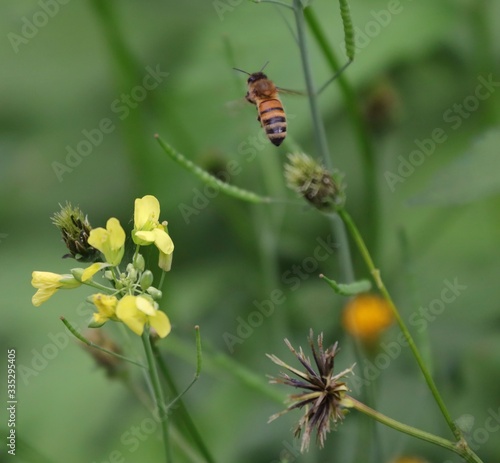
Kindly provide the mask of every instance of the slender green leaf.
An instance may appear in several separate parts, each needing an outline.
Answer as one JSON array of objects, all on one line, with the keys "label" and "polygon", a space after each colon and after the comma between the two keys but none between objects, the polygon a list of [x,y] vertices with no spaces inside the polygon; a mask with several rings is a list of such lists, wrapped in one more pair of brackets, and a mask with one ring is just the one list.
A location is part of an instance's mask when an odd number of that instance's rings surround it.
[{"label": "slender green leaf", "polygon": [[371,282],[367,280],[362,280],[356,281],[352,283],[346,284],[342,284],[328,278],[323,275],[320,275],[320,278],[324,279],[337,294],[345,296],[351,296],[369,291],[371,288]]}]

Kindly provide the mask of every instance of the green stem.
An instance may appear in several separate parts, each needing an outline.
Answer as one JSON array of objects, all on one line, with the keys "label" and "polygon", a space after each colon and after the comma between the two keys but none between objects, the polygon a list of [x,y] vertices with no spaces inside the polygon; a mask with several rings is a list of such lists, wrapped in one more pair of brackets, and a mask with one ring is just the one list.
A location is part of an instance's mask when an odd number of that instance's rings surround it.
[{"label": "green stem", "polygon": [[[117,84],[117,92],[127,94],[140,83],[142,78],[141,73],[141,67],[126,40],[126,32],[122,31],[118,18],[120,17],[116,10],[118,3],[98,0],[91,0],[90,3],[102,27],[102,31],[114,62],[115,68],[115,76]],[[130,153],[131,158],[134,163],[134,172],[143,184],[151,185],[151,172],[157,172],[156,159],[149,153],[150,149],[148,144],[144,142],[144,133],[145,129],[144,112],[133,108],[118,125],[122,128],[122,133]],[[155,99],[154,92],[148,95],[148,104],[154,103]]]},{"label": "green stem", "polygon": [[364,169],[364,182],[366,186],[366,195],[368,207],[366,212],[368,221],[371,227],[370,242],[373,246],[378,242],[379,222],[379,205],[376,181],[375,150],[364,119],[362,115],[359,103],[354,90],[345,75],[339,72],[341,67],[330,45],[329,41],[320,24],[312,8],[305,8],[304,13],[305,19],[309,27],[310,32],[318,45],[331,69],[338,76],[337,80],[339,87],[343,96],[348,116],[355,134],[355,139],[358,144]]},{"label": "green stem", "polygon": [[166,406],[155,360],[149,334],[149,327],[146,326],[142,335],[142,340],[148,365],[149,376],[152,387],[159,420],[162,431],[163,442],[165,450],[165,462],[167,463],[172,460],[171,458],[170,451],[168,427],[168,411]]},{"label": "green stem", "polygon": [[463,438],[460,430],[453,421],[448,411],[432,377],[407,327],[384,284],[379,271],[375,266],[370,254],[356,226],[350,216],[343,208],[337,212],[344,222],[355,242],[376,284],[382,295],[386,300],[391,308],[395,318],[408,343],[417,362],[423,374],[428,386],[446,421],[458,442]]},{"label": "green stem", "polygon": [[91,347],[106,353],[120,359],[145,369],[147,367],[140,363],[121,355],[117,353],[104,348],[90,341],[77,331],[65,317],[61,316],[60,318],[63,323],[72,334],[79,340],[83,343]]},{"label": "green stem", "polygon": [[[297,37],[308,96],[315,137],[320,155],[325,165],[329,170],[333,170],[333,165],[328,146],[324,124],[322,119],[317,101],[317,95],[314,86],[309,57],[306,45],[304,12],[300,0],[294,0],[294,12],[296,21],[297,33]],[[331,220],[333,234],[339,243],[339,256],[342,272],[342,279],[348,283],[353,279],[353,273],[352,262],[347,238],[345,228],[342,222],[334,216]]]},{"label": "green stem", "polygon": [[314,85],[310,63],[309,56],[306,45],[304,12],[300,0],[294,0],[294,9],[297,31],[297,36],[308,97],[318,151],[320,154],[326,167],[331,170],[333,169],[333,163],[330,154],[326,136],[325,128],[322,120],[317,101],[316,92]]},{"label": "green stem", "polygon": [[196,327],[197,353],[197,366],[194,378],[181,394],[179,393],[177,387],[169,370],[156,344],[152,346],[155,357],[158,364],[159,370],[163,378],[166,382],[172,394],[176,399],[167,406],[170,408],[176,403],[176,412],[179,416],[198,449],[208,463],[214,463],[215,461],[198,430],[181,398],[189,389],[199,377],[201,370],[201,344],[198,327]]},{"label": "green stem", "polygon": [[467,462],[474,463],[483,463],[468,447],[463,447],[463,441],[453,442],[435,435],[427,432],[402,423],[386,416],[349,396],[346,396],[343,400],[346,407],[353,408],[363,413],[385,425],[416,438],[426,441],[450,450],[464,458]]}]

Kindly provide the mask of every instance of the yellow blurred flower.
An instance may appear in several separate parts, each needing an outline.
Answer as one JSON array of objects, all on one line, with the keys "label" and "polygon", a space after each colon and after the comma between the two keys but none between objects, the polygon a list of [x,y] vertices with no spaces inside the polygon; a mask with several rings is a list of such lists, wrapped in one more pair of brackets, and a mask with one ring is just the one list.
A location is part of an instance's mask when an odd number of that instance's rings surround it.
[{"label": "yellow blurred flower", "polygon": [[111,218],[107,221],[106,228],[98,228],[90,230],[90,235],[88,239],[89,244],[104,254],[106,262],[114,266],[119,265],[124,253],[125,233],[119,222],[116,218]]},{"label": "yellow blurred flower", "polygon": [[134,222],[134,229],[132,232],[132,237],[134,242],[139,245],[149,245],[154,243],[160,252],[159,261],[159,267],[165,271],[169,271],[171,267],[172,255],[174,248],[173,242],[166,230],[165,225],[159,223],[160,209],[160,205],[158,199],[151,195],[147,195],[142,198],[135,199]]},{"label": "yellow blurred flower", "polygon": [[50,272],[34,271],[32,274],[32,278],[31,285],[38,290],[32,298],[32,304],[37,307],[50,298],[58,289],[74,289],[82,284],[71,275],[67,274],[62,275]]},{"label": "yellow blurred flower", "polygon": [[151,302],[146,297],[140,296],[127,295],[118,301],[116,309],[116,316],[124,323],[135,333],[139,336],[143,334],[144,326],[148,323],[157,333],[162,339],[170,333],[171,327],[169,319],[165,313],[155,308]]},{"label": "yellow blurred flower", "polygon": [[367,344],[371,344],[377,341],[382,332],[393,323],[394,317],[391,309],[387,302],[381,296],[365,293],[357,296],[350,300],[343,309],[342,324],[347,332],[354,337],[359,339]]},{"label": "yellow blurred flower", "polygon": [[118,299],[114,296],[106,295],[98,293],[91,296],[91,300],[98,310],[98,312],[93,314],[93,321],[91,324],[92,327],[97,327],[102,325],[110,319],[117,320],[116,314],[116,310]]}]

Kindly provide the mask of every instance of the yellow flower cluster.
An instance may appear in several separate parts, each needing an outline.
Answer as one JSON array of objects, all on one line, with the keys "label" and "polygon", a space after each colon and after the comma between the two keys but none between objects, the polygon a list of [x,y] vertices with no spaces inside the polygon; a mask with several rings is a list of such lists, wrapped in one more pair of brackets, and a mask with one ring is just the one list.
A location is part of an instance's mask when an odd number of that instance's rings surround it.
[{"label": "yellow flower cluster", "polygon": [[[32,285],[38,290],[32,299],[32,304],[38,307],[60,289],[72,289],[84,284],[106,288],[97,284],[91,279],[98,271],[108,267],[111,272],[108,277],[115,288],[110,288],[110,294],[97,293],[91,296],[90,300],[97,309],[90,326],[99,327],[109,320],[124,322],[136,335],[142,335],[145,326],[150,325],[162,339],[169,334],[171,326],[167,315],[158,309],[158,304],[154,299],[161,295],[160,291],[148,285],[137,284],[137,280],[147,272],[147,280],[151,279],[151,272],[142,268],[134,268],[133,264],[129,264],[127,275],[118,270],[125,252],[125,233],[117,218],[109,218],[105,228],[91,229],[87,244],[100,251],[104,258],[104,262],[96,262],[84,269],[73,269],[70,274],[62,275],[49,272],[34,271],[32,275]],[[159,267],[165,271],[170,271],[174,245],[167,231],[166,223],[159,223],[160,209],[159,201],[154,196],[148,195],[135,200],[133,242],[138,245],[136,252],[137,257],[139,247],[154,244],[159,250]]]}]

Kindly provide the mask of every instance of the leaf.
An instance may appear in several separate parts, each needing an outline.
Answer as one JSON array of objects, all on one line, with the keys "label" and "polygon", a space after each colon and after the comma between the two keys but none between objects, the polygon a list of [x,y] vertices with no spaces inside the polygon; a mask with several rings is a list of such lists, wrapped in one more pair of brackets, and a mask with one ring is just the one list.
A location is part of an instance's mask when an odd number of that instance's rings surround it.
[{"label": "leaf", "polygon": [[435,173],[425,188],[409,200],[410,205],[436,205],[445,206],[471,203],[500,193],[500,129],[492,129],[487,132],[476,141],[469,150]]},{"label": "leaf", "polygon": [[342,284],[328,278],[323,275],[320,275],[320,278],[324,279],[337,294],[345,296],[351,296],[366,292],[371,289],[371,282],[367,280],[362,280],[356,281],[352,283],[346,284]]}]

